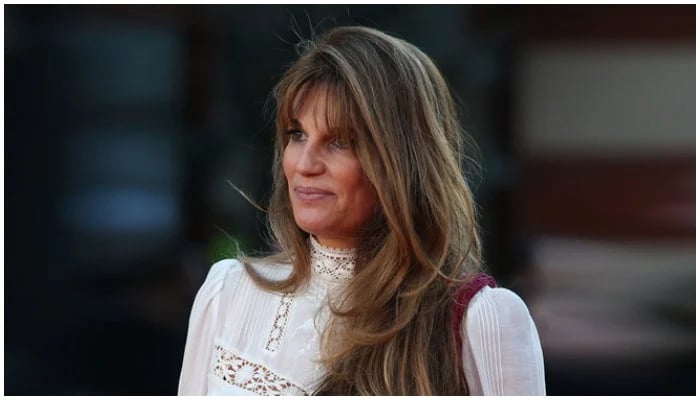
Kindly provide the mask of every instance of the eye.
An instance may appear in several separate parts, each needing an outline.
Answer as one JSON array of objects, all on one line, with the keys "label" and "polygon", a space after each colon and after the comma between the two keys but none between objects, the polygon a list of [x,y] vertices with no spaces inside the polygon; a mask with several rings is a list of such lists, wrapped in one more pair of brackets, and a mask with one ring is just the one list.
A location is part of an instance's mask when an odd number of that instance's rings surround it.
[{"label": "eye", "polygon": [[289,129],[285,132],[288,137],[290,142],[300,142],[305,140],[306,138],[306,134],[300,130],[298,129]]},{"label": "eye", "polygon": [[351,148],[350,144],[349,142],[338,137],[333,137],[329,142],[332,147],[339,150],[346,150]]}]

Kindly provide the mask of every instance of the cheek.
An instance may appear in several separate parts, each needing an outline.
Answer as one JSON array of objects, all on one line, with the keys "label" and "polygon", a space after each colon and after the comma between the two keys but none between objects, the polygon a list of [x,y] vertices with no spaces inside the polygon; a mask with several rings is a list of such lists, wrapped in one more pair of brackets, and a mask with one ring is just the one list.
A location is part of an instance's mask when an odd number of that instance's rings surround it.
[{"label": "cheek", "polygon": [[353,183],[351,192],[353,197],[353,201],[356,207],[363,210],[367,210],[366,213],[370,213],[374,209],[377,199],[376,191],[369,180],[365,176],[361,169],[359,169],[353,174],[351,179]]},{"label": "cheek", "polygon": [[376,192],[374,188],[369,181],[365,180],[363,184],[362,189],[358,192],[360,192],[360,200],[363,206],[368,213],[371,213],[374,209],[376,205],[377,201],[377,196]]},{"label": "cheek", "polygon": [[375,189],[368,181],[363,181],[358,187],[355,194],[353,216],[354,214],[353,223],[357,229],[360,229],[369,223],[377,208],[377,197]]}]

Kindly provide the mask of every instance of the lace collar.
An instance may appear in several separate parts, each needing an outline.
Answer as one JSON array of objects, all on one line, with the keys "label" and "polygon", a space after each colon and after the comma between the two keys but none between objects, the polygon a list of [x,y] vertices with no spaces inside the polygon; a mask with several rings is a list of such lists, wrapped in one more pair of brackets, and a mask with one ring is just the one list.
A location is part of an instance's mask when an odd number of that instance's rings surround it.
[{"label": "lace collar", "polygon": [[354,249],[340,249],[327,247],[322,245],[310,234],[311,263],[314,273],[324,278],[334,281],[347,280],[352,276],[356,260],[356,253]]}]

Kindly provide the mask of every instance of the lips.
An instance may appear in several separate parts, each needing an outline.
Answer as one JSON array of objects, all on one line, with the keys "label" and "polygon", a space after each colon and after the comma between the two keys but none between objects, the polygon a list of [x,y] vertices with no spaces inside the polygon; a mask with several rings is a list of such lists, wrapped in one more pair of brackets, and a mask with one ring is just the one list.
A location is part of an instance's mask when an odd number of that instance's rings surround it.
[{"label": "lips", "polygon": [[334,195],[333,193],[319,188],[314,187],[302,186],[297,186],[293,188],[296,195],[300,200],[305,201],[311,201],[322,200]]}]

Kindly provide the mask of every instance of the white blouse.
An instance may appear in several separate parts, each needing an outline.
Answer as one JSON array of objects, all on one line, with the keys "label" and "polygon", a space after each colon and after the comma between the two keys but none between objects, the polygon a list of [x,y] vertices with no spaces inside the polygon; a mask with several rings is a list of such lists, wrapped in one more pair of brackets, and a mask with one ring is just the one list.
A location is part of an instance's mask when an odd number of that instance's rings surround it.
[{"label": "white blouse", "polygon": [[[213,265],[195,299],[191,313],[178,391],[178,395],[309,395],[325,371],[318,361],[320,333],[329,316],[327,301],[352,274],[354,259],[352,252],[322,247],[312,236],[311,256],[313,271],[309,286],[294,294],[282,294],[264,291],[256,286],[239,261],[230,259],[220,261]],[[485,287],[475,295],[469,304],[461,325],[463,368],[471,395],[545,395],[543,356],[536,328],[525,304],[515,293],[506,289]],[[267,278],[282,279],[292,271],[288,264],[259,264],[253,266]]]}]

